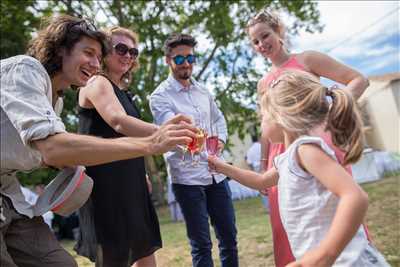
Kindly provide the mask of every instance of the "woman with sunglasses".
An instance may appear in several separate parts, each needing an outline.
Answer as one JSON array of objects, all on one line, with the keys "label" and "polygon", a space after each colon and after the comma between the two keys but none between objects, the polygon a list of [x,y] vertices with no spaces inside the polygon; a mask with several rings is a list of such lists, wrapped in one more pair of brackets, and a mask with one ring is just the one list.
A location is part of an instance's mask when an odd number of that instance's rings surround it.
[{"label": "woman with sunglasses", "polygon": [[[90,201],[80,210],[81,228],[81,239],[78,243],[77,248],[78,253],[96,261],[96,266],[112,266],[117,267],[133,265],[137,267],[144,266],[156,266],[154,252],[162,247],[158,219],[147,187],[144,158],[137,158],[89,167],[87,167],[87,174],[94,179],[94,186]],[[113,27],[106,31],[110,39],[112,50],[104,59],[103,66],[103,72],[90,80],[86,86],[80,89],[79,96],[79,133],[112,138],[123,136],[131,136],[142,137],[149,136],[157,130],[158,126],[140,120],[140,114],[128,90],[132,74],[138,67],[138,39],[137,34],[128,29],[120,27]]]},{"label": "woman with sunglasses", "polygon": [[[367,79],[357,71],[335,60],[327,55],[314,51],[307,51],[296,54],[290,53],[286,45],[284,24],[276,14],[264,8],[256,15],[250,19],[247,25],[246,30],[255,51],[271,62],[271,68],[258,83],[258,94],[260,99],[263,94],[280,75],[285,69],[295,69],[308,72],[318,77],[324,77],[339,83],[345,85],[344,90],[348,90],[356,100],[362,94],[369,84]],[[295,260],[294,259],[287,236],[282,225],[278,207],[278,197],[276,185],[268,190],[268,194],[270,206],[270,214],[273,238],[275,261],[276,266],[281,267]],[[285,148],[283,144],[269,144],[265,131],[261,139],[261,166],[264,171],[272,168],[272,162],[274,157],[284,152]],[[343,159],[344,153],[333,145],[330,135],[322,129],[317,129],[322,137],[334,150],[338,159]],[[351,168],[347,167],[347,171],[351,172]]]}]

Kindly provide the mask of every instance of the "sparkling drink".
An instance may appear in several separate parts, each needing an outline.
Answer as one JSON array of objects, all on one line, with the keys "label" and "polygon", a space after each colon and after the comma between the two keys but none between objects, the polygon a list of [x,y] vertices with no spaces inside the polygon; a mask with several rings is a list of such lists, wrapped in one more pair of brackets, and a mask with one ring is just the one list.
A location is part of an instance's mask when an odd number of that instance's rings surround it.
[{"label": "sparkling drink", "polygon": [[188,144],[188,148],[191,153],[200,152],[203,148],[206,137],[204,130],[200,129],[196,135],[196,138],[192,138],[192,141]]},{"label": "sparkling drink", "polygon": [[192,140],[188,145],[188,150],[191,152],[195,152],[197,148],[197,138],[192,138]]},{"label": "sparkling drink", "polygon": [[218,136],[210,136],[206,139],[207,151],[210,155],[216,155],[218,151],[218,140],[219,142]]}]

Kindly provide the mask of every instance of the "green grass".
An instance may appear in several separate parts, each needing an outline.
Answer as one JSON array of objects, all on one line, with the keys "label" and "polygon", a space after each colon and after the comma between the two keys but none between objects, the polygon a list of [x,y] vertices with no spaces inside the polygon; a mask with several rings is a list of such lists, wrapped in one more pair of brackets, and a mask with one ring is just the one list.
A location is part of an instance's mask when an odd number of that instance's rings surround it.
[{"label": "green grass", "polygon": [[[392,266],[400,267],[400,191],[400,176],[396,176],[386,178],[378,182],[363,185],[364,190],[368,193],[370,203],[366,220],[369,227],[373,242],[385,256]],[[265,212],[260,198],[253,198],[234,202],[237,222],[240,266],[249,267],[259,267],[274,266],[271,231],[270,227],[269,218]],[[185,227],[183,223],[175,223],[170,220],[167,207],[163,207],[158,210],[164,247],[156,253],[158,265],[160,267],[184,267],[191,266],[190,247],[186,237]],[[72,250],[73,242],[63,242],[63,244],[72,255],[77,259],[79,266],[95,266],[84,258],[76,255]],[[215,266],[220,266],[218,259],[218,250],[215,236],[213,236],[213,255]]]},{"label": "green grass", "polygon": [[386,178],[376,183],[367,184],[363,186],[364,190],[368,193],[369,199],[369,206],[367,216],[367,223],[371,233],[373,242],[384,255],[387,260],[394,266],[400,267],[400,175],[392,177]]}]

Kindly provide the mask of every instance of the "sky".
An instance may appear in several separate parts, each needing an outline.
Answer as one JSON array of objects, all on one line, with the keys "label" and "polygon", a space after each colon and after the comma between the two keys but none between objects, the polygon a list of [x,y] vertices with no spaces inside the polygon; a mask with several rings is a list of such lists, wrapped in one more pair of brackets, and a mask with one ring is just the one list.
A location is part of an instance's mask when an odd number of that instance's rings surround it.
[{"label": "sky", "polygon": [[291,40],[292,44],[292,50],[294,53],[306,50],[315,50],[328,54],[334,58],[356,69],[367,76],[376,75],[400,71],[400,1],[319,1],[318,4],[320,12],[320,21],[325,27],[321,33],[315,33],[311,34],[303,31]]}]

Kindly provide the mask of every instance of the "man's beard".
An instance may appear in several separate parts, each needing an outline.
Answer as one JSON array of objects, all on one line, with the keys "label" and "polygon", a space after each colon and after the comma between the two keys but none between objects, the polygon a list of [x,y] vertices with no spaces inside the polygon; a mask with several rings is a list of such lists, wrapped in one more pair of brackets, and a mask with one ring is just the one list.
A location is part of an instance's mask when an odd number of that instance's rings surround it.
[{"label": "man's beard", "polygon": [[185,71],[178,73],[178,75],[179,79],[184,80],[188,80],[191,76],[190,71]]}]

